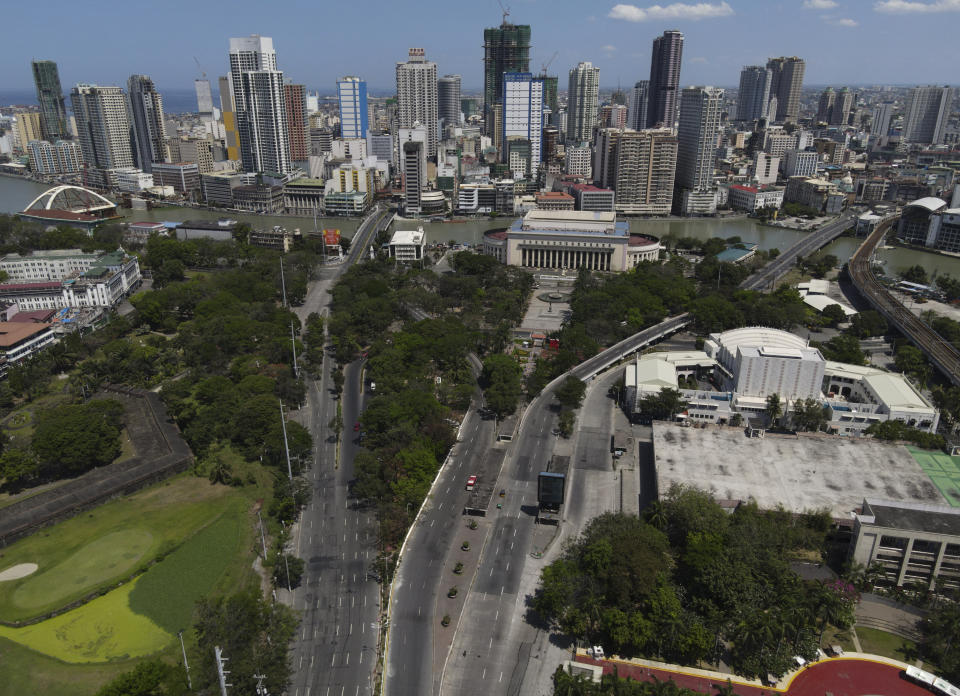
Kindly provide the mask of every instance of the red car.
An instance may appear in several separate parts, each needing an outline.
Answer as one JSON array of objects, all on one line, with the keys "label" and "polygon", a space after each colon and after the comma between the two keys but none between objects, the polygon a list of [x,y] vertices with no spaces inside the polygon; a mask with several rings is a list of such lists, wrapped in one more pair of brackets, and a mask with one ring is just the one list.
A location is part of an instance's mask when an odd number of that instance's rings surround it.
[{"label": "red car", "polygon": [[356,422],[353,428],[354,431],[357,432],[360,430],[360,422]]}]

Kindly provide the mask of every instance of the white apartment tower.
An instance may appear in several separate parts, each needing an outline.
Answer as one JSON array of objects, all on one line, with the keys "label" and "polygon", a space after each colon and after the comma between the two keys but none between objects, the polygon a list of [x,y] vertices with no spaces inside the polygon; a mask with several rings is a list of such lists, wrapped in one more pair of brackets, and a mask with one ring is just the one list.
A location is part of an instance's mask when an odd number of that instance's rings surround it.
[{"label": "white apartment tower", "polygon": [[520,172],[514,169],[514,178],[536,178],[541,160],[541,144],[543,123],[544,96],[543,91],[544,82],[530,73],[503,73],[503,139],[504,161],[511,162],[511,144],[520,141],[526,141],[523,150],[526,154],[524,162],[518,164],[526,171]]},{"label": "white apartment tower", "polygon": [[642,80],[635,83],[635,85],[631,90],[629,96],[627,120],[627,127],[636,130],[641,130],[646,128],[649,103],[649,80]]},{"label": "white apartment tower", "polygon": [[591,62],[580,62],[577,66],[569,71],[566,142],[575,144],[590,141],[593,135],[593,129],[596,122],[598,100],[599,68],[594,68]]},{"label": "white apartment tower", "polygon": [[615,192],[615,208],[618,213],[640,215],[666,215],[670,213],[673,200],[675,175],[677,160],[677,139],[670,127],[637,131],[627,130],[620,131],[615,147],[615,163],[613,185]]},{"label": "white apartment tower", "polygon": [[136,165],[144,172],[151,172],[153,163],[169,162],[169,152],[167,147],[162,98],[156,89],[152,79],[144,75],[132,75],[128,80],[128,96],[132,121],[133,142]]},{"label": "white apartment tower", "polygon": [[435,63],[426,60],[424,48],[409,48],[408,61],[396,63],[397,103],[398,124],[400,128],[412,128],[417,121],[426,127],[428,135],[426,157],[436,157],[438,148],[438,112],[437,67]]},{"label": "white apartment tower", "polygon": [[746,66],[741,70],[736,114],[738,121],[752,121],[766,118],[769,103],[772,72],[764,66]]},{"label": "white apartment tower", "polygon": [[708,86],[706,87],[686,87],[682,92],[678,133],[678,144],[676,186],[692,190],[705,190],[713,187],[713,178],[715,155],[720,124],[724,90]]},{"label": "white apartment tower", "polygon": [[[79,83],[71,92],[71,102],[84,161],[87,166],[102,171],[110,169],[134,166],[134,158],[131,146],[129,113],[126,99],[122,88],[114,86],[103,87]],[[105,176],[93,174],[97,184],[103,186],[107,184]]]},{"label": "white apartment tower", "polygon": [[277,61],[272,38],[253,35],[248,37],[230,38],[230,55],[231,83],[234,98],[242,164],[247,172],[271,171],[286,174],[292,170],[289,149],[288,129],[283,81],[283,73],[277,69]]},{"label": "white apartment tower", "polygon": [[938,87],[929,86],[911,88],[904,114],[903,140],[908,143],[941,144],[950,114],[952,98],[952,89],[948,87]]}]

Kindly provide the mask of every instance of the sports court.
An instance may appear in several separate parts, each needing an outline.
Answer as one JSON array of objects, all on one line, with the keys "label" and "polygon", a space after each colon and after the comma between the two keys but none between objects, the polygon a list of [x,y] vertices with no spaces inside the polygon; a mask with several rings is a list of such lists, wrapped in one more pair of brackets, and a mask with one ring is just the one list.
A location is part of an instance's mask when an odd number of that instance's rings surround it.
[{"label": "sports court", "polygon": [[941,452],[934,452],[913,447],[906,447],[910,453],[951,506],[960,508],[960,457],[953,457]]}]

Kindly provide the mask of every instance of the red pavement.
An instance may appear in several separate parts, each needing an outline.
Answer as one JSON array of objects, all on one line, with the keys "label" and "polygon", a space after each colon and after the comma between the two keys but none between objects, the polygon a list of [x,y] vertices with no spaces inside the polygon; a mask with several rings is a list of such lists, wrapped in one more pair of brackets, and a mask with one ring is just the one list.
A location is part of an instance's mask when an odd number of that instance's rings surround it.
[{"label": "red pavement", "polygon": [[[906,680],[901,669],[887,664],[860,659],[834,658],[816,663],[796,674],[785,691],[742,684],[733,681],[734,692],[740,696],[824,696],[828,694],[835,696],[932,696],[927,689]],[[621,662],[602,661],[579,655],[576,661],[602,666],[605,675],[616,672],[619,676],[642,681],[651,681],[655,678],[661,681],[673,680],[677,685],[707,694],[716,694],[719,687],[725,684],[724,680],[707,678],[667,669],[658,669]]]}]

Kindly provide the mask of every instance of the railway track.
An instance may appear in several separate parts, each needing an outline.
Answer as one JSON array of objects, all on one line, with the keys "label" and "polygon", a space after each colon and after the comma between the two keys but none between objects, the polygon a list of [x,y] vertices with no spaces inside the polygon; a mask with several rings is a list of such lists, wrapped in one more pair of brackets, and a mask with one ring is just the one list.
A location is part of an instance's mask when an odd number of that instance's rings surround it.
[{"label": "railway track", "polygon": [[935,366],[955,385],[960,386],[960,352],[929,326],[924,323],[898,300],[877,280],[870,266],[870,259],[887,232],[896,220],[895,218],[883,223],[867,237],[851,258],[848,265],[849,274],[855,286],[864,298],[919,348],[924,352]]}]

